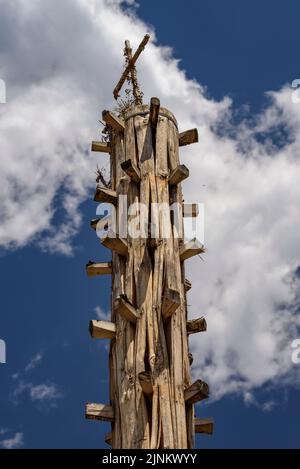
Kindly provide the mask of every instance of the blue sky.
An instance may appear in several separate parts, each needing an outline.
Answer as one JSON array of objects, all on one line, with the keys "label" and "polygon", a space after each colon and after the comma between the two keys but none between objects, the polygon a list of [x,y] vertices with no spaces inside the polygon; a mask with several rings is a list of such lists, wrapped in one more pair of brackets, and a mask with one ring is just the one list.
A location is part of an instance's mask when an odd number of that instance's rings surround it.
[{"label": "blue sky", "polygon": [[[129,19],[116,2],[95,2],[98,25],[93,25],[91,12],[79,1],[46,1],[39,7],[29,0],[14,18],[7,1],[0,1],[0,77],[7,81],[7,104],[0,106],[1,151],[6,165],[2,184],[3,220],[1,233],[1,301],[0,336],[7,344],[7,364],[0,364],[0,445],[30,448],[102,448],[108,424],[84,420],[84,402],[106,402],[108,398],[107,344],[89,338],[88,321],[96,316],[95,308],[109,312],[109,278],[87,279],[84,266],[88,260],[109,260],[109,252],[101,247],[88,222],[95,217],[96,206],[93,201],[94,167],[108,162],[85,151],[91,140],[97,138],[100,110],[115,107],[110,94],[121,70],[123,40],[128,37],[135,44],[149,26],[156,34],[156,45],[146,50],[140,61],[141,81],[146,97],[158,95],[185,125],[197,124],[202,143],[183,152],[183,161],[192,167],[195,177],[185,188],[188,197],[196,197],[207,204],[207,225],[208,259],[204,264],[192,264],[190,278],[194,285],[191,314],[199,317],[199,309],[207,314],[209,333],[195,344],[196,375],[212,384],[212,402],[197,407],[197,415],[215,418],[215,434],[211,437],[197,436],[197,448],[299,447],[300,408],[298,402],[300,365],[291,365],[289,358],[291,340],[299,336],[297,278],[294,274],[300,255],[297,237],[299,226],[299,168],[297,131],[300,127],[300,109],[289,101],[289,84],[299,76],[298,40],[300,4],[295,1],[180,1],[149,2],[141,0]],[[246,147],[248,160],[237,153],[231,161],[231,156],[243,143]],[[282,151],[277,148],[282,128],[287,132]],[[113,19],[117,26],[101,33],[101,23],[109,25]],[[170,46],[179,65],[160,46]],[[246,229],[254,209],[259,220]],[[255,236],[253,252],[246,251]],[[32,23],[36,28],[39,41],[33,36]],[[227,322],[231,323],[232,336],[228,335]],[[279,211],[283,224],[277,225]],[[15,115],[27,122],[14,121]],[[258,168],[256,158],[264,162]],[[199,82],[205,89],[194,87]]]}]

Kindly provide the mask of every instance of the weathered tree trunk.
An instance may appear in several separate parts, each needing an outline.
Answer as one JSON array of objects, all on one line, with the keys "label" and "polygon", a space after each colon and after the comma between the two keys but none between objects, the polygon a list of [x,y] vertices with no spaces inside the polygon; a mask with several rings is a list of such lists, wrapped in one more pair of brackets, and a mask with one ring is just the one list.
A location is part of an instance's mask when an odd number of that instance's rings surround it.
[{"label": "weathered tree trunk", "polygon": [[[115,119],[109,114],[112,124],[117,123],[110,130],[111,141],[108,145],[111,155],[111,191],[98,192],[98,197],[108,198],[115,203],[115,196],[127,195],[127,207],[131,207],[129,214],[121,210],[119,198],[116,205],[117,225],[124,227],[128,221],[128,234],[123,236],[123,252],[115,242],[110,246],[106,241],[102,243],[112,249],[112,263],[108,265],[112,272],[112,310],[111,321],[116,325],[113,331],[104,325],[92,324],[96,336],[111,334],[110,357],[110,403],[113,414],[111,437],[107,437],[113,448],[192,448],[194,443],[194,403],[200,393],[199,384],[190,389],[190,359],[188,346],[186,292],[189,282],[185,280],[183,256],[181,252],[183,240],[182,195],[180,181],[188,175],[188,169],[179,164],[179,144],[183,145],[197,141],[193,128],[191,142],[187,141],[190,133],[185,133],[181,144],[176,119],[170,111],[159,107],[159,101],[153,97],[151,107],[144,105],[133,106],[121,117]],[[104,264],[89,265],[86,270],[90,276],[110,272]],[[178,202],[180,209],[175,213],[171,213],[169,205]],[[141,230],[137,238],[132,230],[132,225]],[[144,209],[139,210],[132,204],[137,203],[143,204]],[[202,251],[197,248],[192,255]],[[94,413],[88,418],[97,418]]]}]

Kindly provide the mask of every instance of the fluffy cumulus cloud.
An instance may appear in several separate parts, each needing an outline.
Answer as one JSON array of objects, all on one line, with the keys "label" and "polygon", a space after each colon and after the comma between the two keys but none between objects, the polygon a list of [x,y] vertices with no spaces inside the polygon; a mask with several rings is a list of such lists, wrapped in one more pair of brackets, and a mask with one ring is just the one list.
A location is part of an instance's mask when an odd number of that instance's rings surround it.
[{"label": "fluffy cumulus cloud", "polygon": [[[3,439],[0,440],[0,448],[5,449],[16,449],[21,448],[24,444],[24,434],[21,432],[17,432],[11,436],[8,436]],[[1,431],[0,429],[0,434],[4,435],[4,434],[8,433],[8,430]]]},{"label": "fluffy cumulus cloud", "polygon": [[260,115],[245,118],[235,127],[232,123],[231,100],[225,97],[219,102],[209,99],[200,84],[187,79],[169,48],[156,46],[154,33],[130,10],[124,11],[121,0],[57,0],[4,2],[0,0],[0,72],[7,84],[7,104],[0,106],[0,174],[1,212],[0,245],[9,249],[23,246],[33,241],[52,252],[72,253],[72,239],[79,230],[81,221],[80,204],[90,195],[94,180],[93,171],[97,161],[105,160],[106,156],[95,157],[88,154],[89,142],[98,135],[97,120],[103,108],[113,108],[112,89],[122,70],[122,45],[125,38],[130,38],[134,48],[146,32],[150,32],[152,39],[138,65],[146,101],[152,96],[159,96],[163,105],[175,113],[181,129],[198,126],[200,139],[199,144],[182,149],[181,160],[189,167],[191,176],[184,186],[186,201],[205,202],[205,242],[207,250],[204,263],[197,258],[189,261],[187,270],[194,287],[189,294],[190,316],[195,317],[204,311],[208,322],[208,332],[191,339],[194,356],[194,373],[210,382],[215,399],[232,392],[242,393],[246,404],[257,402],[252,393],[258,388],[278,383],[297,384],[296,370],[292,368],[290,342],[296,335],[299,324],[297,288],[300,279],[295,273],[299,264],[300,250],[298,239],[300,187],[299,183],[300,107],[292,102],[290,89],[286,87],[268,94],[268,103]]}]

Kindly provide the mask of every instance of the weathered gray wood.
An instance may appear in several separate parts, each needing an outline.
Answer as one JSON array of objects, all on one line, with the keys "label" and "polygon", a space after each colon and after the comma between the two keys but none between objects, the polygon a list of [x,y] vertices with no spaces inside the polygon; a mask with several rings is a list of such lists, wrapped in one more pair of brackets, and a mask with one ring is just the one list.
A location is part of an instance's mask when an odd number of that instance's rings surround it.
[{"label": "weathered gray wood", "polygon": [[195,238],[183,245],[180,250],[180,261],[184,261],[194,256],[202,253],[206,251],[205,250],[203,244],[199,242],[196,238]]},{"label": "weathered gray wood", "polygon": [[179,145],[179,146],[183,146],[198,142],[198,131],[195,127],[195,129],[191,129],[183,132],[178,135]]},{"label": "weathered gray wood", "polygon": [[[145,286],[143,280],[144,273],[144,268],[141,267],[143,254],[142,249],[142,242],[140,238],[136,239],[131,237],[129,233],[130,247],[130,261],[128,264],[128,271],[131,270],[130,275],[127,274],[126,292],[130,300],[134,301],[141,315],[134,328],[135,333],[134,340],[134,374],[136,376],[145,369],[146,339],[146,317],[144,304]],[[137,378],[135,381],[135,396],[134,409],[138,408],[138,412],[134,411],[136,416],[134,421],[135,433],[135,447],[140,448],[150,448],[150,425],[146,399],[138,380]],[[137,138],[134,118],[132,117],[126,122],[126,133],[125,146],[126,160],[131,159],[134,164],[138,167],[139,159],[139,150],[137,146]],[[128,204],[139,202],[140,198],[140,187],[135,183],[130,183],[128,193]]]},{"label": "weathered gray wood", "polygon": [[128,159],[121,164],[121,166],[123,170],[130,178],[130,179],[136,183],[139,183],[141,178],[140,177],[140,171],[134,161],[130,159]]},{"label": "weathered gray wood", "polygon": [[87,403],[86,406],[86,412],[85,414],[87,419],[97,420],[104,421],[113,422],[114,418],[114,414],[113,409],[111,406],[105,404],[93,403]]},{"label": "weathered gray wood", "polygon": [[169,184],[172,185],[176,185],[180,183],[189,176],[189,172],[188,168],[184,165],[178,165],[173,171],[169,177]]},{"label": "weathered gray wood", "polygon": [[158,98],[154,97],[152,97],[150,102],[150,106],[149,121],[151,123],[152,131],[156,133],[156,129],[158,120],[160,105],[160,101]]},{"label": "weathered gray wood", "polygon": [[194,418],[195,433],[212,434],[213,432],[214,427],[214,423],[212,419],[208,418]]},{"label": "weathered gray wood", "polygon": [[184,397],[187,405],[191,405],[197,402],[207,398],[209,397],[209,389],[208,384],[201,380],[197,380],[186,389],[185,388]]},{"label": "weathered gray wood", "polygon": [[104,188],[98,185],[95,192],[94,201],[105,203],[110,203],[114,205],[117,205],[118,200],[116,191],[110,189]]},{"label": "weathered gray wood", "polygon": [[[149,208],[152,202],[160,202],[168,206],[175,202],[185,211],[179,210],[179,229],[177,233],[168,209],[166,214],[156,210],[129,216],[145,231],[137,239],[130,233],[116,237],[109,230],[102,239],[102,244],[112,250],[112,322],[115,326],[114,338],[110,343],[110,401],[113,406],[113,420],[111,435],[108,439],[113,448],[142,448],[146,449],[181,448],[192,448],[194,443],[194,431],[206,432],[211,430],[207,419],[194,419],[194,403],[204,397],[206,389],[199,380],[191,385],[190,372],[192,357],[188,349],[188,335],[207,327],[204,318],[187,321],[186,293],[192,285],[185,277],[183,260],[203,251],[203,246],[196,241],[183,244],[183,216],[198,216],[197,204],[183,204],[181,183],[188,172],[179,161],[179,145],[191,143],[196,136],[190,131],[178,135],[176,119],[169,111],[159,106],[159,101],[152,100],[152,106],[134,105],[123,114],[125,126],[124,132],[113,117],[112,125],[108,122],[112,114],[107,115],[107,124],[115,130],[110,133],[111,147],[111,190],[114,196],[126,195],[130,204],[140,202]],[[118,226],[124,226],[127,221],[127,212],[123,213],[116,203],[116,215]],[[102,223],[93,219],[92,226],[96,229]],[[93,409],[92,418],[98,418],[98,412]],[[108,333],[101,328],[100,336]],[[103,228],[109,224],[105,220]],[[107,198],[107,193],[100,198]],[[130,49],[130,43],[125,46]]]},{"label": "weathered gray wood", "polygon": [[101,240],[101,244],[109,249],[110,249],[120,255],[126,257],[128,254],[128,247],[126,241],[120,238],[114,237],[113,237],[112,233],[109,232],[105,234],[105,235]]},{"label": "weathered gray wood", "polygon": [[197,217],[199,214],[199,207],[197,203],[193,203],[189,204],[190,203],[184,203],[183,206],[183,217]]},{"label": "weathered gray wood", "polygon": [[112,272],[112,263],[110,262],[95,263],[90,261],[90,262],[86,264],[86,271],[88,276],[91,277],[99,275],[104,275],[113,273]]},{"label": "weathered gray wood", "polygon": [[140,44],[133,56],[131,58],[127,66],[123,72],[121,77],[113,92],[114,98],[117,99],[119,95],[119,92],[125,81],[129,75],[137,60],[150,38],[150,34],[146,34]]},{"label": "weathered gray wood", "polygon": [[199,318],[190,320],[187,321],[187,334],[191,334],[206,331],[207,329],[207,325],[206,321],[204,317]]},{"label": "weathered gray wood", "polygon": [[95,152],[110,153],[111,151],[111,146],[109,143],[96,141],[92,141],[91,147],[91,151]]},{"label": "weathered gray wood", "polygon": [[90,334],[92,338],[101,339],[114,339],[116,336],[116,326],[114,323],[106,321],[95,320],[91,320],[89,324],[89,328]]},{"label": "weathered gray wood", "polygon": [[121,315],[124,319],[129,321],[135,324],[140,315],[139,314],[138,312],[128,300],[127,296],[125,295],[121,295],[114,300],[114,309],[116,313]]},{"label": "weathered gray wood", "polygon": [[120,132],[124,132],[125,128],[125,125],[123,119],[119,117],[112,112],[107,110],[104,110],[102,113],[102,117],[103,121],[115,130]]}]

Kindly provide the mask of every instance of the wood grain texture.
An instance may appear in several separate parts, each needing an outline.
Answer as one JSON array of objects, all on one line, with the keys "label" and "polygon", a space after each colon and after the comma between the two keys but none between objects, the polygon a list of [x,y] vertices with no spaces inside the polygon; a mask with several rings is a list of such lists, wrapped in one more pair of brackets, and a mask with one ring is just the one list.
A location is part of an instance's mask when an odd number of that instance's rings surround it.
[{"label": "wood grain texture", "polygon": [[111,145],[105,142],[93,141],[91,145],[91,151],[95,152],[110,153],[111,151]]},{"label": "wood grain texture", "polygon": [[96,320],[91,320],[89,325],[89,329],[91,337],[99,339],[114,339],[116,336],[116,326],[114,323],[106,321]]},{"label": "wood grain texture", "polygon": [[[184,243],[183,216],[197,216],[197,204],[183,204],[181,182],[189,175],[187,167],[180,164],[179,147],[195,141],[195,130],[179,133],[175,116],[168,110],[161,107],[159,101],[153,98],[150,105],[133,105],[122,117],[120,123],[110,111],[105,114],[106,123],[113,128],[109,145],[111,156],[111,185],[109,191],[99,187],[98,199],[109,201],[116,206],[117,226],[129,228],[124,232],[114,234],[108,230],[100,241],[112,251],[111,324],[116,328],[112,331],[101,321],[91,321],[94,336],[102,337],[106,335],[111,339],[109,357],[110,379],[110,405],[90,404],[88,418],[102,419],[111,421],[111,431],[107,441],[114,448],[175,449],[193,448],[195,431],[210,433],[212,421],[194,418],[194,403],[208,397],[208,386],[200,379],[191,384],[190,367],[192,360],[188,342],[189,335],[204,329],[206,325],[204,318],[187,321],[187,308],[186,293],[191,287],[191,283],[185,277],[184,260],[205,250],[195,239]],[[104,266],[94,263],[89,269],[89,275],[100,275],[105,272]],[[179,213],[171,214],[170,205],[176,203]],[[116,201],[121,195],[126,197],[123,208]],[[93,220],[93,228],[98,227],[99,221]],[[135,208],[137,202],[142,204],[143,209]]]},{"label": "wood grain texture", "polygon": [[112,422],[114,419],[114,415],[113,408],[110,406],[105,404],[91,403],[87,403],[86,406],[86,417],[87,419],[91,419],[105,421]]},{"label": "wood grain texture", "polygon": [[110,274],[112,273],[112,263],[110,262],[95,263],[90,261],[86,266],[86,272],[89,277]]},{"label": "wood grain texture", "polygon": [[192,129],[182,132],[178,135],[179,145],[179,146],[183,146],[198,142],[198,132],[196,128],[194,129]]}]

